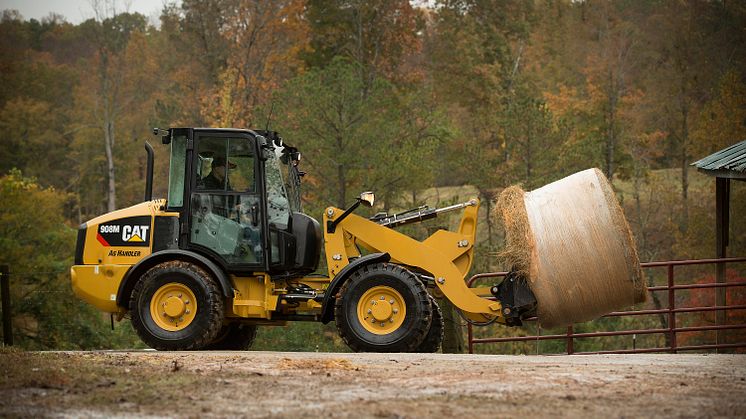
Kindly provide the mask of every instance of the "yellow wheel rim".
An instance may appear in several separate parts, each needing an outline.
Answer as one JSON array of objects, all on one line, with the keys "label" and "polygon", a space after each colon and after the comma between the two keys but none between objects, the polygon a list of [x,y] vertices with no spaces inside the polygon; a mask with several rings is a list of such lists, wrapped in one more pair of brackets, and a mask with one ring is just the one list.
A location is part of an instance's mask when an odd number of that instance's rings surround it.
[{"label": "yellow wheel rim", "polygon": [[372,333],[379,335],[385,335],[393,332],[400,328],[404,321],[406,314],[406,305],[403,297],[399,292],[392,288],[387,286],[375,286],[364,293],[358,302],[357,309],[358,319],[365,329]]},{"label": "yellow wheel rim", "polygon": [[156,325],[165,330],[172,331],[177,331],[182,330],[191,324],[196,315],[197,307],[196,297],[190,288],[183,284],[179,283],[169,283],[160,287],[154,294],[150,303],[150,313]]}]

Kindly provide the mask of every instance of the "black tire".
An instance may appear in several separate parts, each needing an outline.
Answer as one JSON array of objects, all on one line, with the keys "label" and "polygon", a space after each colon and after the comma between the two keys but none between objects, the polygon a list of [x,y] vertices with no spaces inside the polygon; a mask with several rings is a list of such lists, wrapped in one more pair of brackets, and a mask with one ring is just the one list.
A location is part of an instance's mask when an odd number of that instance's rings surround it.
[{"label": "black tire", "polygon": [[255,340],[257,333],[257,326],[238,323],[230,323],[222,327],[214,341],[209,344],[203,349],[208,350],[220,350],[241,351],[248,350]]},{"label": "black tire", "polygon": [[[196,265],[182,261],[169,261],[155,266],[149,270],[139,279],[132,292],[129,305],[133,327],[144,343],[157,350],[199,350],[215,339],[223,323],[224,313],[224,300],[217,284],[209,274]],[[194,295],[195,303],[186,300],[187,307],[197,307],[189,324],[178,330],[168,330],[158,324],[152,314],[151,303],[158,291],[173,283]],[[165,322],[160,318],[157,322]]]},{"label": "black tire", "polygon": [[[353,272],[342,287],[335,302],[335,320],[339,334],[348,346],[356,352],[413,352],[423,340],[429,328],[432,317],[432,307],[426,289],[413,273],[397,265],[386,263],[364,265]],[[367,328],[376,326],[363,325],[358,309],[368,302],[365,293],[391,289],[397,293],[405,310],[405,317],[394,320],[396,312],[389,317],[392,324],[401,324],[388,332],[384,329],[379,333],[374,333]],[[371,318],[371,323],[375,325],[378,321]],[[388,323],[384,321],[380,325],[388,327]],[[371,305],[379,302],[371,300]]]},{"label": "black tire", "polygon": [[436,300],[431,295],[430,298],[432,309],[432,319],[430,327],[421,344],[416,348],[415,352],[422,353],[436,353],[440,347],[443,340],[444,332],[444,325],[442,313]]}]

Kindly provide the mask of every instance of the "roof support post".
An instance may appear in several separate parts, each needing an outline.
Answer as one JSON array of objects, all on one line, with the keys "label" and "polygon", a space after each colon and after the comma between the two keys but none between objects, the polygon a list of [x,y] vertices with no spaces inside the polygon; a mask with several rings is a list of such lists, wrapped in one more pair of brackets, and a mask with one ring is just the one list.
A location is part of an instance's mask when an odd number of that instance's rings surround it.
[{"label": "roof support post", "polygon": [[[729,237],[729,214],[730,192],[730,179],[726,178],[716,177],[716,258],[727,258],[727,249]],[[716,306],[726,306],[726,287],[721,287],[716,289]],[[716,266],[716,283],[726,283],[725,267],[724,263],[718,263]],[[716,310],[716,323],[718,326],[726,324],[726,310]],[[726,330],[716,330],[716,344],[720,345],[724,343]]]}]

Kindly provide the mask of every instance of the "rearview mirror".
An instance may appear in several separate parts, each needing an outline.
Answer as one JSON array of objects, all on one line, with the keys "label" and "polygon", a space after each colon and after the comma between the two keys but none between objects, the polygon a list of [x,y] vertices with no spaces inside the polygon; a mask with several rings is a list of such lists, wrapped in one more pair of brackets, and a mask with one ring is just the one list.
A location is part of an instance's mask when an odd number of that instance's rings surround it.
[{"label": "rearview mirror", "polygon": [[158,128],[153,128],[153,135],[161,137],[162,144],[166,145],[170,143],[171,141],[171,131],[169,130],[165,130]]},{"label": "rearview mirror", "polygon": [[368,207],[372,207],[373,206],[375,201],[375,197],[374,192],[370,191],[366,192],[364,192],[360,194],[359,198],[358,198],[361,203]]}]

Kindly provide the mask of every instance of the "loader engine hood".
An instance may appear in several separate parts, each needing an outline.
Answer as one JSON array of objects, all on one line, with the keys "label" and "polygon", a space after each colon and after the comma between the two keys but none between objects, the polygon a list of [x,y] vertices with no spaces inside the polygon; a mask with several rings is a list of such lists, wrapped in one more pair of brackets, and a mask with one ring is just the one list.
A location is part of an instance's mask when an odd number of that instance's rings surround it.
[{"label": "loader engine hood", "polygon": [[159,248],[159,243],[169,239],[171,235],[154,232],[161,226],[169,224],[168,221],[176,221],[178,214],[172,213],[164,213],[162,209],[166,200],[155,200],[145,202],[96,217],[79,227],[76,247],[75,264],[71,269],[71,283],[74,293],[80,298],[105,312],[116,313],[119,309],[116,304],[116,294],[123,276],[132,266]]},{"label": "loader engine hood", "polygon": [[75,265],[110,263],[121,264],[134,264],[143,257],[148,255],[152,246],[153,230],[153,218],[165,204],[165,200],[155,200],[142,203],[102,215],[91,220],[79,227],[75,259]]}]

